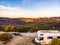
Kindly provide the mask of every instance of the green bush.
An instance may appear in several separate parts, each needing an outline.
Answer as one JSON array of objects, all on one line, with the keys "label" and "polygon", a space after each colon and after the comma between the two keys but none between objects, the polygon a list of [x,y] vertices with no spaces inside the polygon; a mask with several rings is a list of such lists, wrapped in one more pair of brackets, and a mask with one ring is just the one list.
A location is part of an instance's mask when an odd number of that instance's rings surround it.
[{"label": "green bush", "polygon": [[12,38],[11,34],[7,33],[2,33],[4,34],[0,34],[0,41],[7,41],[11,39]]},{"label": "green bush", "polygon": [[55,38],[51,41],[51,45],[60,45],[60,40],[56,38]]}]

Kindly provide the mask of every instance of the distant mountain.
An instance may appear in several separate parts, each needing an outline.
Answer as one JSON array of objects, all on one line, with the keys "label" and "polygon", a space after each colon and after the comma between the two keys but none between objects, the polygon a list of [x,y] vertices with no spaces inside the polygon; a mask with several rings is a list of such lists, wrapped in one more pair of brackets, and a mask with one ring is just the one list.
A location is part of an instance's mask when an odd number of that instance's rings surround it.
[{"label": "distant mountain", "polygon": [[27,24],[40,22],[48,22],[46,23],[51,22],[59,22],[60,21],[60,17],[56,17],[44,18],[12,18],[0,17],[0,26],[5,25],[10,25],[8,24],[17,25],[22,25],[27,23]]},{"label": "distant mountain", "polygon": [[0,25],[6,25],[10,24],[15,25],[19,25],[23,24],[23,21],[19,19],[15,18],[8,18],[0,17]]}]

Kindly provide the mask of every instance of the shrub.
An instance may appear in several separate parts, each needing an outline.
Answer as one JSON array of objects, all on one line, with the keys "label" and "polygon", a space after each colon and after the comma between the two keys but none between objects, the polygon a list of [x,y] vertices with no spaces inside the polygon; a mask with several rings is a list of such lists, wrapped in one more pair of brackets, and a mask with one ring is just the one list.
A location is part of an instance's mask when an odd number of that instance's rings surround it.
[{"label": "shrub", "polygon": [[55,38],[51,41],[51,45],[60,45],[60,40],[56,38]]},{"label": "shrub", "polygon": [[6,32],[10,31],[14,31],[15,30],[15,26],[9,25],[8,25],[4,27],[4,31],[8,31]]},{"label": "shrub", "polygon": [[7,41],[11,39],[12,38],[11,34],[7,33],[2,33],[4,34],[0,34],[0,41]]}]

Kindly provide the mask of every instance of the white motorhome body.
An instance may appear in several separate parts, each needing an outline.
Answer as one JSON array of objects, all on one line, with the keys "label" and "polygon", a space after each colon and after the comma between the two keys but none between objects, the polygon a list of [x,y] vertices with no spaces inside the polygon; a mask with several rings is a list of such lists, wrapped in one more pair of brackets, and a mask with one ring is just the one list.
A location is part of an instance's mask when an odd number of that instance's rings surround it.
[{"label": "white motorhome body", "polygon": [[56,30],[40,30],[42,31],[38,31],[37,34],[38,35],[35,39],[36,44],[37,43],[46,44],[50,44],[51,40],[54,38],[59,38],[60,40],[60,32]]}]

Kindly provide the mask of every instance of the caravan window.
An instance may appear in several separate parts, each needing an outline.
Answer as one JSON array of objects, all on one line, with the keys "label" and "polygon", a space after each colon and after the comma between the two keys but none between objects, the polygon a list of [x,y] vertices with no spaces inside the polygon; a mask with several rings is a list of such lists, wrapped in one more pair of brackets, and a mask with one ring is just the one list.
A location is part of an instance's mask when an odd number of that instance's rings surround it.
[{"label": "caravan window", "polygon": [[54,37],[50,36],[49,35],[48,39],[52,39]]},{"label": "caravan window", "polygon": [[42,36],[44,34],[39,34]]},{"label": "caravan window", "polygon": [[60,36],[58,36],[56,37],[60,39]]},{"label": "caravan window", "polygon": [[45,38],[41,37],[40,36],[39,41],[44,40],[44,39]]}]

